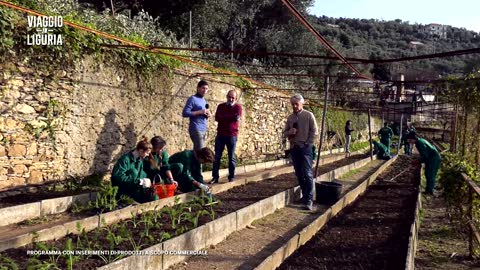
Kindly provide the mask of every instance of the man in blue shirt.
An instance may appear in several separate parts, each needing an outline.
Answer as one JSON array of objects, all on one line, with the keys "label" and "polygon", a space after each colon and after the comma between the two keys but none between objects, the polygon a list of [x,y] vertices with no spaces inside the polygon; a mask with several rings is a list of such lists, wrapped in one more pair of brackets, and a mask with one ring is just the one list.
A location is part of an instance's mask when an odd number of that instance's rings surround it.
[{"label": "man in blue shirt", "polygon": [[189,134],[194,146],[194,150],[198,150],[205,147],[205,137],[207,129],[207,119],[212,115],[208,109],[208,105],[204,97],[208,91],[209,87],[207,81],[201,80],[197,85],[197,93],[189,98],[186,103],[183,109],[182,114],[183,117],[189,117],[190,121],[189,126]]}]

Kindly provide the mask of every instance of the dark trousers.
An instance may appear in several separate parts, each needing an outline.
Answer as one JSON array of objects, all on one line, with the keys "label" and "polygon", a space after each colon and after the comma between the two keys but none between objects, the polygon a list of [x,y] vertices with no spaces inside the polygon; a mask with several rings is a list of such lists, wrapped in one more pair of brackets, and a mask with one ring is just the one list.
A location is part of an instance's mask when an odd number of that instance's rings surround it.
[{"label": "dark trousers", "polygon": [[228,178],[229,180],[234,179],[235,175],[235,166],[236,164],[235,151],[237,140],[237,136],[223,136],[217,135],[215,141],[215,159],[213,164],[212,173],[212,178],[219,178],[219,171],[221,159],[225,147],[226,145],[228,156],[228,167],[229,173]]},{"label": "dark trousers", "polygon": [[425,164],[425,172],[426,184],[425,191],[429,192],[433,192],[436,182],[436,178],[438,171],[439,170],[441,161],[440,158],[434,158],[430,160],[428,160]]},{"label": "dark trousers", "polygon": [[291,156],[296,176],[298,180],[300,187],[302,191],[302,196],[304,203],[306,203],[313,200],[313,184],[314,184],[312,168],[313,156],[312,145],[307,145],[302,147],[294,146],[291,150]]}]

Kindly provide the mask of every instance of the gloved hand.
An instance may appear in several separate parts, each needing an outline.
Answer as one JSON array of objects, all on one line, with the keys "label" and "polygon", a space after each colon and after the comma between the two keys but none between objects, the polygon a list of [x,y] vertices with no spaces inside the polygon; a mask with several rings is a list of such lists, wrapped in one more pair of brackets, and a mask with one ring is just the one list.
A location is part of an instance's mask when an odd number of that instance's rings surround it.
[{"label": "gloved hand", "polygon": [[151,186],[151,180],[148,178],[142,178],[141,180],[140,178],[139,185],[140,185],[144,187],[145,188],[150,188]]},{"label": "gloved hand", "polygon": [[207,193],[211,190],[210,189],[207,185],[203,184],[200,183],[199,188],[205,192],[206,193]]},{"label": "gloved hand", "polygon": [[177,187],[178,187],[178,182],[172,179],[172,183]]}]

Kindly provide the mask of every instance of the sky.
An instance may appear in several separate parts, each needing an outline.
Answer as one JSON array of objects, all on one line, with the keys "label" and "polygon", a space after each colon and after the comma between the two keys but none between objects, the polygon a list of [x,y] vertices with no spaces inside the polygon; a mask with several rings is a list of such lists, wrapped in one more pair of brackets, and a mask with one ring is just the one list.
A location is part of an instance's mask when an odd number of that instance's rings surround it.
[{"label": "sky", "polygon": [[456,0],[452,1],[440,0],[399,0],[401,1],[381,0],[315,0],[314,6],[310,8],[309,12],[314,15],[321,16],[351,18],[389,20],[401,19],[403,21],[407,21],[411,24],[417,23],[421,24],[438,23],[480,32],[480,0]]}]

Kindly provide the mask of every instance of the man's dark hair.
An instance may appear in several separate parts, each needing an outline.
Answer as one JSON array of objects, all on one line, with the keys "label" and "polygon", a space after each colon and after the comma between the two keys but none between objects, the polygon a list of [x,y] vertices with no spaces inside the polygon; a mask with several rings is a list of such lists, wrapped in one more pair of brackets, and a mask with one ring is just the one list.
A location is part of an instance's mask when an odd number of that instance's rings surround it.
[{"label": "man's dark hair", "polygon": [[207,147],[205,147],[201,149],[195,151],[196,156],[201,159],[203,160],[207,163],[211,163],[214,161],[215,155],[213,151]]},{"label": "man's dark hair", "polygon": [[166,145],[166,141],[161,137],[159,136],[155,136],[151,139],[150,143],[152,144],[152,147],[160,147],[160,148]]},{"label": "man's dark hair", "polygon": [[198,82],[197,87],[198,88],[199,88],[205,85],[209,85],[208,84],[205,80],[202,80]]}]

